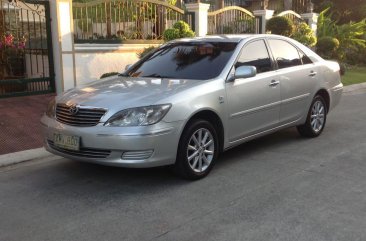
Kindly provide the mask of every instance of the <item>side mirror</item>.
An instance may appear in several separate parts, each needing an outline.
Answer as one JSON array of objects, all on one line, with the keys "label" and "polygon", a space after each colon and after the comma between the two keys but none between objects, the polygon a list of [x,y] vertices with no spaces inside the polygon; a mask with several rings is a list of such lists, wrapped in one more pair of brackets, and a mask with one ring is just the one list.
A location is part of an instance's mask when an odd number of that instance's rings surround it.
[{"label": "side mirror", "polygon": [[234,75],[234,79],[247,78],[248,78],[256,76],[257,72],[256,67],[254,66],[241,66],[237,68],[236,67]]},{"label": "side mirror", "polygon": [[125,66],[125,71],[127,71],[132,65],[133,64],[129,64]]}]

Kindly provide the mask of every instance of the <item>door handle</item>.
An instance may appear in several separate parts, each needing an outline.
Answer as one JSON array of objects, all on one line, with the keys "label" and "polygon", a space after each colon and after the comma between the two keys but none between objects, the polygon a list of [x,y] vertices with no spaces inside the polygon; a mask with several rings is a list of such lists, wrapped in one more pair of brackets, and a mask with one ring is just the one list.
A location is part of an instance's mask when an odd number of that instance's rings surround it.
[{"label": "door handle", "polygon": [[277,86],[280,82],[281,81],[272,80],[269,85],[271,87]]},{"label": "door handle", "polygon": [[318,72],[312,71],[311,71],[309,75],[310,77],[314,77],[317,73]]}]

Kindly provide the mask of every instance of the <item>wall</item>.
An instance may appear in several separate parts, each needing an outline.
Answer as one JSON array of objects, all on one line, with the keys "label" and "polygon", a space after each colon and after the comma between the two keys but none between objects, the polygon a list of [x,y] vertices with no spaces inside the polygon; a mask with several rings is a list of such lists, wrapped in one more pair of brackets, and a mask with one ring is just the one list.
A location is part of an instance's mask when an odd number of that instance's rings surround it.
[{"label": "wall", "polygon": [[[52,32],[57,94],[76,86],[85,84],[92,81],[99,79],[102,74],[110,72],[121,72],[127,64],[132,64],[138,60],[136,53],[143,51],[143,49],[152,45],[158,46],[151,44],[74,44],[74,34],[78,34],[78,26],[74,22],[72,14],[72,0],[55,0],[51,2],[51,15],[53,19],[57,19],[57,21],[52,21]],[[199,4],[186,4],[186,8],[191,12],[195,13],[195,29],[199,36],[204,36],[207,32],[207,12],[210,5],[201,3]],[[274,10],[260,10],[254,14],[262,19],[263,30],[264,32],[265,21],[272,17]],[[313,17],[314,14],[311,13],[307,18]],[[281,0],[276,0],[275,3]]]},{"label": "wall", "polygon": [[50,1],[51,9],[51,15],[53,19],[57,19],[57,21],[52,21],[52,34],[54,57],[55,74],[56,82],[56,90],[58,94],[76,86],[86,84],[92,81],[99,79],[102,74],[110,72],[121,72],[127,64],[132,64],[138,60],[137,53],[143,51],[146,47],[159,45],[157,44],[74,44],[74,26],[72,14],[72,0],[56,0]]},{"label": "wall", "polygon": [[151,46],[156,46],[158,45],[140,44],[124,44],[119,45],[115,44],[75,44],[75,67],[76,85],[80,85],[85,84],[91,81],[99,79],[102,74],[110,72],[120,72],[125,69],[126,65],[135,63],[138,59],[137,53],[140,52],[145,48]]}]

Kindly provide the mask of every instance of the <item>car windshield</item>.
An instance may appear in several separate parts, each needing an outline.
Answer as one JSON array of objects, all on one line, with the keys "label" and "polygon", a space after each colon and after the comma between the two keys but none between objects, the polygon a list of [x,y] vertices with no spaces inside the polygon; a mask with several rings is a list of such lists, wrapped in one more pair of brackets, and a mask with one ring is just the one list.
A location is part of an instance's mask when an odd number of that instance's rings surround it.
[{"label": "car windshield", "polygon": [[205,80],[216,77],[220,74],[232,55],[238,43],[230,42],[207,42],[178,42],[165,45],[147,56],[130,69],[125,72],[124,75],[134,77],[149,77],[164,78]]}]

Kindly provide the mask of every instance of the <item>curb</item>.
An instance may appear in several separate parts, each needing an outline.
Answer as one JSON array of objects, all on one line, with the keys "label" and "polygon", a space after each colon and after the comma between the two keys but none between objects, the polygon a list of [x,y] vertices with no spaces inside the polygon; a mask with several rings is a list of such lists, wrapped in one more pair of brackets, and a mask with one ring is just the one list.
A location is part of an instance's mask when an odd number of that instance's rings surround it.
[{"label": "curb", "polygon": [[357,84],[346,86],[343,87],[343,93],[345,94],[349,94],[351,92],[358,91],[356,92],[361,91],[365,91],[366,89],[366,83],[359,83],[361,84]]},{"label": "curb", "polygon": [[[49,157],[56,156],[48,152],[42,147],[43,148],[40,148],[28,150],[12,153],[1,155],[0,156],[0,167],[3,167],[16,164],[23,162],[30,161],[37,159]],[[352,92],[359,92],[363,93],[366,92],[366,83],[362,83],[360,84],[356,84],[343,87],[343,93],[347,95],[348,94]]]},{"label": "curb", "polygon": [[0,167],[3,167],[16,164],[27,161],[54,156],[54,155],[50,153],[47,151],[42,147],[43,148],[40,148],[28,150],[12,153],[1,155],[0,156]]}]

